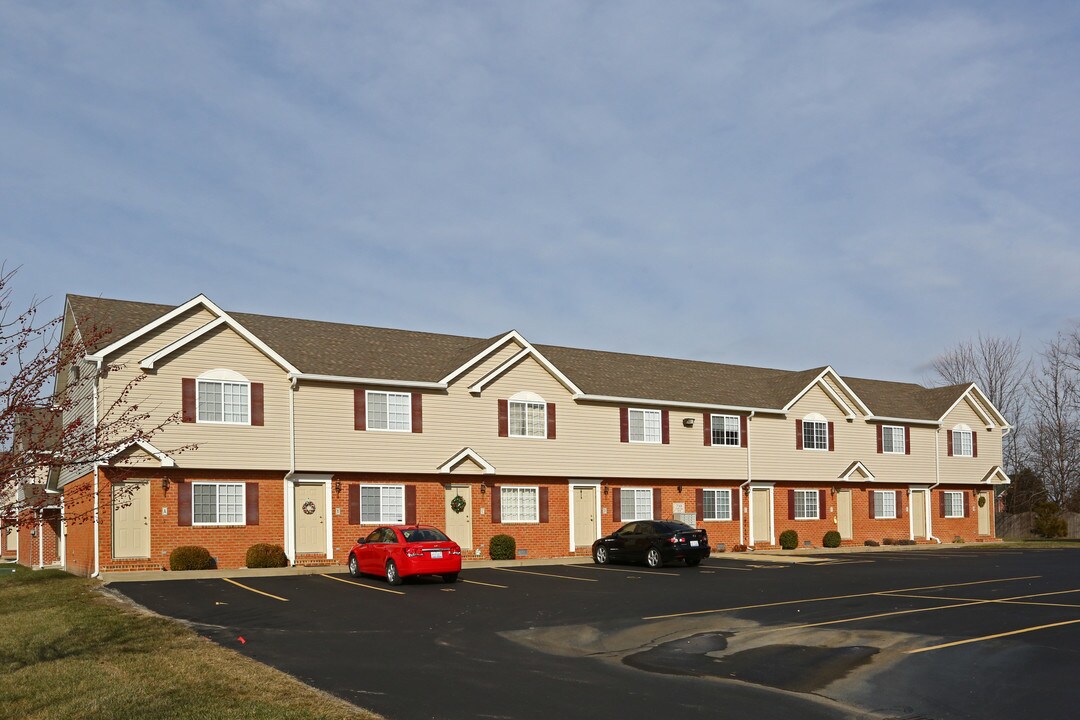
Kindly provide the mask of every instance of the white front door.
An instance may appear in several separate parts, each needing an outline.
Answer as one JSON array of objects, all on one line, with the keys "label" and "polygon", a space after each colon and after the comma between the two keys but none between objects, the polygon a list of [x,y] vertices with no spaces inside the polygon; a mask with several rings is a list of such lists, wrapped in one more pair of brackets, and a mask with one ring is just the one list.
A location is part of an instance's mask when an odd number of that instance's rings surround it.
[{"label": "white front door", "polygon": [[136,482],[114,483],[112,487],[112,558],[150,558],[150,529],[149,522],[150,490],[148,481]]},{"label": "white front door", "polygon": [[990,514],[993,502],[993,492],[983,491],[978,494],[976,503],[977,507],[978,535],[982,536],[986,536],[990,535]]},{"label": "white front door", "polygon": [[574,526],[574,543],[577,548],[588,547],[599,537],[596,521],[596,496],[597,490],[595,486],[572,487]]},{"label": "white front door", "polygon": [[321,484],[296,484],[295,489],[295,553],[300,554],[326,554],[325,501],[325,486]]},{"label": "white front door", "polygon": [[850,489],[845,489],[837,491],[836,500],[836,506],[838,531],[842,540],[853,540],[852,507],[852,494]]},{"label": "white front door", "polygon": [[911,518],[913,539],[926,539],[926,490],[911,490]]},{"label": "white front door", "polygon": [[751,505],[751,521],[752,525],[751,536],[752,544],[763,544],[768,545],[773,544],[771,488],[752,488],[750,497]]},{"label": "white front door", "polygon": [[[464,549],[472,549],[473,545],[472,532],[472,506],[471,485],[448,485],[445,491],[445,514],[446,522],[445,532],[449,537]],[[454,500],[459,497],[464,501],[464,506],[459,513],[453,508]]]}]

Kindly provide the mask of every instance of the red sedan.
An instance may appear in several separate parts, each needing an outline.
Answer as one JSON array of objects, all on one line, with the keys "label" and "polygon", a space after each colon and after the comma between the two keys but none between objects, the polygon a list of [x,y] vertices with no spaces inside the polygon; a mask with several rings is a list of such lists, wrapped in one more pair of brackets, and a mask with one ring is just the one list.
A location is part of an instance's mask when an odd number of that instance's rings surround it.
[{"label": "red sedan", "polygon": [[348,563],[350,573],[354,578],[364,574],[384,576],[391,585],[400,585],[404,577],[419,575],[439,575],[447,583],[455,582],[461,569],[462,559],[460,546],[435,527],[418,525],[381,526],[364,538],[358,539],[349,556]]}]

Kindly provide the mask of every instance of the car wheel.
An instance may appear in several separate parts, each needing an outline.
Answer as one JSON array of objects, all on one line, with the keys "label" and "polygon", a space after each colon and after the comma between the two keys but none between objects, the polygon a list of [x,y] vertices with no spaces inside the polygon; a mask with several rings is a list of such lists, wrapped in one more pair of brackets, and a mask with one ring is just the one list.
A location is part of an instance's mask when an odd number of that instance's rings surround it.
[{"label": "car wheel", "polygon": [[357,559],[355,555],[350,554],[348,562],[348,569],[351,576],[355,578],[360,577],[360,573]]},{"label": "car wheel", "polygon": [[688,558],[685,560],[687,567],[694,567],[698,566],[701,562],[701,558]]},{"label": "car wheel", "polygon": [[594,563],[602,565],[609,563],[609,556],[608,549],[603,546],[598,546],[593,553]]},{"label": "car wheel", "polygon": [[442,575],[442,579],[444,583],[455,583],[458,578],[458,573],[448,573]]},{"label": "car wheel", "polygon": [[401,585],[403,580],[394,561],[391,560],[386,563],[386,576],[387,580],[390,585]]},{"label": "car wheel", "polygon": [[653,568],[659,568],[662,564],[662,559],[659,550],[655,548],[650,548],[647,552],[645,560],[648,567]]}]

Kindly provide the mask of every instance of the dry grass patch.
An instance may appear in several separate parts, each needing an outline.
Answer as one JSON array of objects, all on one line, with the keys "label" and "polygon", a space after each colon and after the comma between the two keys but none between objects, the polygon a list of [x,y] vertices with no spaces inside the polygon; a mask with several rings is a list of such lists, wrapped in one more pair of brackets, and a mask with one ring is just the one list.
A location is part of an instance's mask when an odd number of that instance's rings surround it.
[{"label": "dry grass patch", "polygon": [[4,697],[3,715],[25,719],[62,717],[128,720],[134,718],[240,718],[299,719],[376,718],[380,717],[305,685],[290,676],[212,643],[173,621],[140,614],[95,592],[96,583],[57,571],[30,572],[21,567],[15,574],[0,573],[0,697]]}]

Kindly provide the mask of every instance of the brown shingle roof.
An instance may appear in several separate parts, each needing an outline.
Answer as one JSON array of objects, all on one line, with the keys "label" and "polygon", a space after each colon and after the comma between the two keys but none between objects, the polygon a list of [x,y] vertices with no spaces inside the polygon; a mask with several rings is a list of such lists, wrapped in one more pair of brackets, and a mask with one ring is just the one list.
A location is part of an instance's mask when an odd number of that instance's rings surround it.
[{"label": "brown shingle roof", "polygon": [[[506,334],[480,338],[240,313],[229,314],[303,373],[410,381],[437,382]],[[781,409],[823,371],[825,367],[792,371],[544,345],[534,346],[586,394],[724,406]],[[929,389],[916,384],[854,378],[843,378],[876,416],[937,420],[968,386]],[[111,334],[94,351],[117,340],[173,310],[174,306],[68,295],[75,318],[113,329]]]}]

